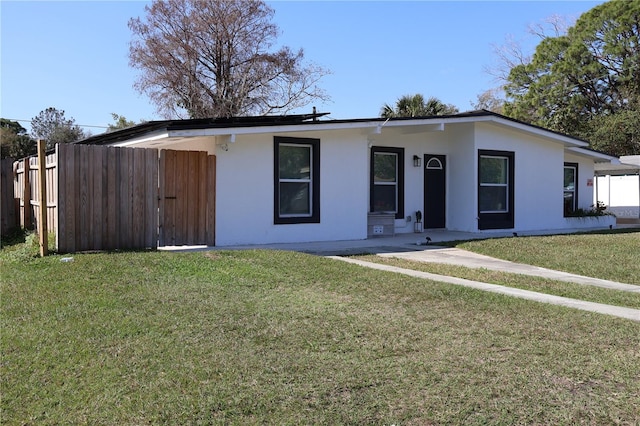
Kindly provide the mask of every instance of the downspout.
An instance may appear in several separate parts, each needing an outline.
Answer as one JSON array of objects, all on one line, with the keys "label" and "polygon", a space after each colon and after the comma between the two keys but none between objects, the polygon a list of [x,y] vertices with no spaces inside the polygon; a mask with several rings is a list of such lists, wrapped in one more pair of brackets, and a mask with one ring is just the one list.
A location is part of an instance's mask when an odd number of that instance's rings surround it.
[{"label": "downspout", "polygon": [[608,173],[607,178],[608,196],[606,205],[609,206],[611,205],[610,198],[611,200],[611,186],[610,181],[611,175],[609,174]]}]

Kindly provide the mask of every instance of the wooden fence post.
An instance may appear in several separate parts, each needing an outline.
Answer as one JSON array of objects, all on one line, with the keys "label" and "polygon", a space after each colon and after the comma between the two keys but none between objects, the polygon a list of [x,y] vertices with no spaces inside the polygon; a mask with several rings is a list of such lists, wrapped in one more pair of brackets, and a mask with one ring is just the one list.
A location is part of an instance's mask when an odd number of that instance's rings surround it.
[{"label": "wooden fence post", "polygon": [[48,254],[48,237],[47,214],[46,174],[46,161],[45,146],[46,144],[44,140],[39,139],[37,142],[38,146],[38,172],[39,180],[38,178],[39,192],[39,207],[40,219],[38,222],[39,232],[40,254],[42,258]]}]

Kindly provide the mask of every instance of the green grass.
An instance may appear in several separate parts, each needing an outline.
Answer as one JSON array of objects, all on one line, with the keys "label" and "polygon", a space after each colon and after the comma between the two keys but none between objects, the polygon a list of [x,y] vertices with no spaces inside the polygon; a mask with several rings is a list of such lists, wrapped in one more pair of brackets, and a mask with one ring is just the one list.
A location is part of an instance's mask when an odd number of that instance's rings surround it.
[{"label": "green grass", "polygon": [[[2,250],[0,258],[6,260],[21,261],[29,261],[39,256],[39,236],[33,231],[28,231],[18,228],[14,228],[7,233],[2,235],[0,239],[0,249]],[[48,251],[53,254],[55,251],[55,233],[51,232],[48,235]]]},{"label": "green grass", "polygon": [[364,268],[329,259],[287,252],[255,251],[192,253],[132,252],[73,255],[73,262],[60,262],[61,257],[14,257],[6,250],[0,251],[1,289],[1,421],[2,425],[35,424],[413,424],[640,424],[640,323],[543,304]]},{"label": "green grass", "polygon": [[635,293],[608,289],[553,280],[532,276],[507,273],[480,268],[471,268],[455,265],[422,262],[392,257],[371,255],[353,257],[354,258],[370,262],[386,264],[402,268],[442,275],[501,285],[593,302],[640,309],[640,293]]},{"label": "green grass", "polygon": [[584,234],[507,238],[479,240],[452,243],[452,245],[459,248],[507,260],[599,278],[640,285],[640,229],[635,228]]}]

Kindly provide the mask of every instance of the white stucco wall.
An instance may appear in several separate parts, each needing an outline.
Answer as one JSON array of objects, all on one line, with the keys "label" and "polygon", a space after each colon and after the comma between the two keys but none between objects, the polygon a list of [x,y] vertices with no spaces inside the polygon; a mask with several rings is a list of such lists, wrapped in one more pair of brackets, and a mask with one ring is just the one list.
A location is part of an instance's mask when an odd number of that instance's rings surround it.
[{"label": "white stucco wall", "polygon": [[320,224],[274,224],[274,187],[273,176],[274,134],[246,136],[237,136],[235,143],[229,145],[228,151],[218,150],[217,156],[216,223],[216,245],[221,246],[244,244],[262,244],[278,242],[296,242],[365,239],[368,204],[368,188],[367,141],[365,136],[353,131],[338,131],[324,134],[305,133],[285,134],[280,136],[320,138]]},{"label": "white stucco wall", "polygon": [[[395,233],[414,233],[415,213],[419,210],[424,214],[424,154],[446,155],[446,218],[447,228],[451,229],[450,224],[452,212],[457,211],[450,206],[458,198],[449,196],[456,193],[457,188],[453,189],[450,182],[452,176],[450,163],[452,160],[458,162],[465,161],[460,159],[464,154],[452,155],[452,147],[458,146],[454,139],[459,138],[468,139],[467,143],[471,143],[472,132],[460,132],[459,127],[446,126],[444,131],[426,131],[419,133],[404,133],[396,129],[384,129],[381,135],[369,135],[369,146],[404,148],[404,167],[405,171],[404,180],[404,217],[395,221],[396,226]],[[413,158],[415,154],[420,158],[421,166],[416,168],[413,164]],[[371,152],[369,148],[367,156],[367,166],[370,167],[370,158]],[[370,171],[368,168],[367,173],[367,188]]]},{"label": "white stucco wall", "polygon": [[474,124],[460,124],[455,126],[450,126],[446,129],[448,155],[447,194],[448,201],[447,208],[447,229],[469,232],[477,231],[477,196],[476,192],[477,180],[477,154],[475,146]]},{"label": "white stucco wall", "polygon": [[[227,151],[215,147],[215,140],[199,140],[189,145],[179,145],[184,149],[205,149],[212,153],[212,145],[217,156],[216,221],[216,244],[220,246],[252,244],[363,239],[367,238],[367,214],[369,210],[370,146],[402,147],[405,151],[405,177],[404,218],[395,220],[396,233],[414,233],[415,211],[424,211],[424,154],[445,155],[447,159],[446,196],[446,229],[477,233],[477,157],[479,149],[515,152],[515,231],[562,229],[567,226],[563,216],[563,170],[565,161],[579,163],[579,205],[586,208],[591,205],[593,187],[588,185],[588,179],[593,177],[592,161],[584,157],[565,155],[563,145],[534,135],[530,135],[490,123],[446,124],[444,131],[404,132],[400,129],[383,129],[381,134],[372,135],[362,129],[255,135],[238,135]],[[273,136],[320,138],[320,224],[274,224]],[[413,167],[413,155],[421,157],[421,167]]]},{"label": "white stucco wall", "polygon": [[496,126],[481,123],[476,125],[476,149],[502,150],[515,152],[514,231],[557,229],[564,227],[563,216],[563,187],[564,149],[562,145],[533,135],[529,135]]},{"label": "white stucco wall", "polygon": [[563,177],[564,161],[579,162],[579,204],[588,203],[592,188],[587,185],[586,176],[593,172],[591,160],[570,156],[566,160],[563,145],[534,135],[529,135],[496,125],[482,123],[447,124],[444,131],[407,135],[397,131],[388,131],[375,137],[374,146],[405,147],[405,216],[412,216],[412,221],[396,220],[396,233],[413,232],[414,212],[424,208],[424,164],[419,168],[412,167],[413,155],[417,155],[422,159],[425,154],[447,155],[447,184],[446,229],[473,232],[478,231],[477,208],[477,196],[478,150],[484,149],[489,150],[510,151],[515,152],[514,231],[557,229],[565,227],[563,215]]}]

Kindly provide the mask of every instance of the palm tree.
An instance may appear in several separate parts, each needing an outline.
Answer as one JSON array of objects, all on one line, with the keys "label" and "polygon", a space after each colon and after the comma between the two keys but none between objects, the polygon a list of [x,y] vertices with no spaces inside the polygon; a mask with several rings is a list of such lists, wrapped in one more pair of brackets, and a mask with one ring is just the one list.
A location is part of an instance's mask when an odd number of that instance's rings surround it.
[{"label": "palm tree", "polygon": [[430,97],[426,102],[422,94],[416,94],[414,96],[408,95],[403,96],[396,101],[395,108],[386,103],[382,108],[380,114],[382,118],[407,117],[421,117],[441,115],[455,114],[459,112],[457,108],[450,104],[446,104],[434,97]]}]

